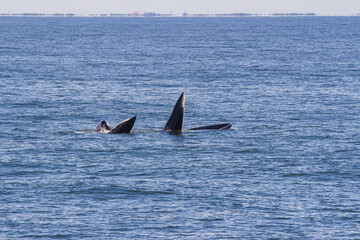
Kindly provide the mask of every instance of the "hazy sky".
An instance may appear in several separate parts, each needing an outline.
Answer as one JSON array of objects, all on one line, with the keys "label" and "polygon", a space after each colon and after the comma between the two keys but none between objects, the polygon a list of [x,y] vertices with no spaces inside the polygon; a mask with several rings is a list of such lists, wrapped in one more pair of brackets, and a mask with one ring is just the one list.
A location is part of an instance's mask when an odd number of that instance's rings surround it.
[{"label": "hazy sky", "polygon": [[266,14],[280,12],[313,12],[323,15],[351,15],[355,13],[360,13],[360,0],[0,0],[0,13],[21,13],[25,12],[44,13],[68,13],[70,12],[78,14],[105,13],[125,13],[137,11],[142,12],[172,13],[181,15],[180,14],[185,11],[189,13],[227,13],[242,12]]}]

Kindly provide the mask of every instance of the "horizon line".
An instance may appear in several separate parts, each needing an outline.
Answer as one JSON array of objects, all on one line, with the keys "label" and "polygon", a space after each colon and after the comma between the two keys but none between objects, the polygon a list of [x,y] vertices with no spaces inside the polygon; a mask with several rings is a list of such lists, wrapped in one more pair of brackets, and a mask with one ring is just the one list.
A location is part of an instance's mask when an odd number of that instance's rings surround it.
[{"label": "horizon line", "polygon": [[17,17],[21,16],[22,17],[242,17],[271,16],[278,17],[287,16],[291,17],[314,16],[360,16],[360,13],[344,14],[320,14],[312,12],[303,13],[299,12],[278,12],[265,14],[261,13],[246,13],[242,12],[236,13],[200,13],[189,13],[185,12],[180,15],[172,13],[166,13],[146,12],[142,13],[135,11],[131,13],[94,13],[78,14],[70,12],[64,13],[60,12],[56,13],[40,13],[34,12],[12,13],[0,13],[0,16]]}]

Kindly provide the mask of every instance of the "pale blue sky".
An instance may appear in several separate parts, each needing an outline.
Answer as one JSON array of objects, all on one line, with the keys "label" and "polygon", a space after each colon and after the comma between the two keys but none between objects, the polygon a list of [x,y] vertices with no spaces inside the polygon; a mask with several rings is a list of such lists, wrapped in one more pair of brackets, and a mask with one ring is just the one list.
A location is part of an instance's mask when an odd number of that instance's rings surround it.
[{"label": "pale blue sky", "polygon": [[321,15],[351,15],[356,13],[360,13],[360,0],[151,0],[153,1],[145,0],[0,0],[0,13],[21,13],[25,12],[46,13],[66,13],[70,12],[78,14],[115,13],[124,13],[137,11],[142,12],[146,12],[151,11],[159,13],[171,13],[180,15],[184,11],[191,13],[228,13],[241,12],[267,14],[278,12],[314,12]]}]

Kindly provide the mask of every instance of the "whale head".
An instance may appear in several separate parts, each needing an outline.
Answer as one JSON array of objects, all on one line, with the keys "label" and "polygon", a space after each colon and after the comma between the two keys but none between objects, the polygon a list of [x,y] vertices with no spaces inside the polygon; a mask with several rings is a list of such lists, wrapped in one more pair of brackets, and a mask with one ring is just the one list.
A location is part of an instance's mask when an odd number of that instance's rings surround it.
[{"label": "whale head", "polygon": [[97,125],[96,130],[98,132],[103,133],[107,133],[111,131],[110,125],[104,120],[103,120]]}]

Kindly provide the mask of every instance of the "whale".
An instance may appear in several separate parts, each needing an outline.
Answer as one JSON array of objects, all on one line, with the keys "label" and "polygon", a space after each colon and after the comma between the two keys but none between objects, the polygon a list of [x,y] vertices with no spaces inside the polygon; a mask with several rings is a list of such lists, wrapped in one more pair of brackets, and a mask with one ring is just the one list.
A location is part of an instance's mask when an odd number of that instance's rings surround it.
[{"label": "whale", "polygon": [[[184,118],[185,106],[185,95],[183,91],[176,103],[168,120],[163,129],[164,131],[173,132],[181,132],[183,127]],[[208,125],[197,127],[191,128],[185,131],[202,130],[224,130],[229,129],[232,127],[232,123],[223,123],[219,124]]]},{"label": "whale", "polygon": [[212,130],[210,129],[219,130],[224,130],[229,129],[233,126],[232,125],[231,123],[224,123],[220,124],[217,124],[204,126],[192,128],[188,129],[191,130],[207,130],[205,129]]},{"label": "whale", "polygon": [[185,105],[185,95],[183,91],[176,103],[168,120],[163,129],[165,131],[181,131],[183,126],[184,115]]},{"label": "whale", "polygon": [[113,128],[111,128],[107,121],[103,120],[98,124],[96,128],[96,132],[100,133],[113,134],[126,133],[130,133],[130,132],[134,125],[136,118],[136,116],[134,116],[130,118],[123,121],[118,124]]}]

